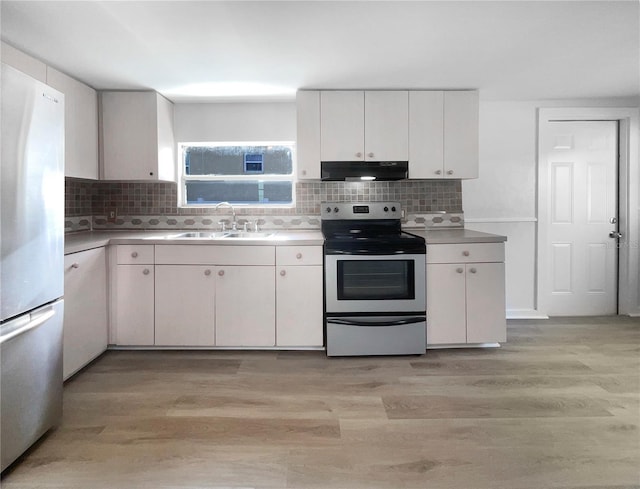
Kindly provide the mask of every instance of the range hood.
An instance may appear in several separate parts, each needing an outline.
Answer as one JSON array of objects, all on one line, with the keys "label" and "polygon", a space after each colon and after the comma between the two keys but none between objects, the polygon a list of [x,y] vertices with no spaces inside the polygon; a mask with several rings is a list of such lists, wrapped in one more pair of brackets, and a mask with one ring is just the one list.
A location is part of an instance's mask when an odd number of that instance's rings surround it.
[{"label": "range hood", "polygon": [[323,161],[321,164],[321,180],[326,181],[387,181],[408,179],[408,162],[404,161],[383,162],[347,161]]}]

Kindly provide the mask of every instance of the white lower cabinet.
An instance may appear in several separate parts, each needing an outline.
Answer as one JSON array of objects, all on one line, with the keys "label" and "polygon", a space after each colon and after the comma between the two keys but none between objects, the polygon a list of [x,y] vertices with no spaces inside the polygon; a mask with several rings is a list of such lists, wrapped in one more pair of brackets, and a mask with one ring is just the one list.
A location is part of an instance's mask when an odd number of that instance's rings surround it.
[{"label": "white lower cabinet", "polygon": [[108,340],[107,335],[107,299],[106,256],[104,248],[97,248],[81,252],[65,255],[64,266],[65,273],[64,284],[64,327],[63,376],[65,380],[107,349]]},{"label": "white lower cabinet", "polygon": [[245,346],[258,347],[275,345],[275,297],[274,266],[219,266],[217,270],[216,277],[215,310],[216,346]]},{"label": "white lower cabinet", "polygon": [[318,347],[323,345],[323,266],[277,266],[276,289],[276,305],[277,311],[276,334],[276,346],[291,347],[301,346],[310,347]]},{"label": "white lower cabinet", "polygon": [[427,345],[441,345],[493,343],[506,341],[505,284],[504,243],[483,243],[481,244],[448,244],[428,245],[427,250]]},{"label": "white lower cabinet", "polygon": [[210,346],[215,344],[215,267],[198,265],[156,265],[155,270],[155,344],[163,346]]},{"label": "white lower cabinet", "polygon": [[143,346],[154,345],[154,266],[147,264],[142,265],[116,265],[115,320],[115,337],[117,345]]}]

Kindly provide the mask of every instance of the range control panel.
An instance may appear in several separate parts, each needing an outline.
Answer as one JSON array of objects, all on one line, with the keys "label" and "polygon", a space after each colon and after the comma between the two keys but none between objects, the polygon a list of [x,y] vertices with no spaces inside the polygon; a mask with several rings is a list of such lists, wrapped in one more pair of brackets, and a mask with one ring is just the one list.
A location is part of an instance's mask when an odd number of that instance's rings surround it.
[{"label": "range control panel", "polygon": [[401,203],[397,202],[361,202],[357,203],[349,202],[323,202],[321,205],[321,216],[323,220],[372,219],[401,219],[402,215]]}]

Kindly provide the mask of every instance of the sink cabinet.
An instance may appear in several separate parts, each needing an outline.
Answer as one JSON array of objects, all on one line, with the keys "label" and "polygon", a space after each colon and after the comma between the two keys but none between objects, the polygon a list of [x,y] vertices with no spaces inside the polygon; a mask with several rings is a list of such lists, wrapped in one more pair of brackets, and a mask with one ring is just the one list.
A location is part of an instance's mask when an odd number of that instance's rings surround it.
[{"label": "sink cabinet", "polygon": [[63,376],[65,380],[79,370],[106,350],[108,342],[107,313],[107,296],[106,255],[104,247],[66,255],[64,261],[64,296],[65,302],[64,307]]},{"label": "sink cabinet", "polygon": [[427,346],[494,343],[506,341],[504,243],[469,243],[465,244],[427,244]]}]

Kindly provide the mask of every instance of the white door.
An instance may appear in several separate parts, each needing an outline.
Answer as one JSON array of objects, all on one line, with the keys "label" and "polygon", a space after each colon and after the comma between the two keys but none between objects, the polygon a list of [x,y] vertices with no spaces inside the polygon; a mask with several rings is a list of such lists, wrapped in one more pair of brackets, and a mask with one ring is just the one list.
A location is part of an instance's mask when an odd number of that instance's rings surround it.
[{"label": "white door", "polygon": [[364,91],[321,91],[320,98],[320,131],[321,135],[320,150],[322,161],[364,161],[364,154],[365,123],[364,116]]},{"label": "white door", "polygon": [[408,91],[366,91],[364,96],[365,106],[364,117],[365,123],[365,161],[408,161],[408,148],[409,144],[408,125],[409,114]]},{"label": "white door", "polygon": [[617,239],[609,237],[609,233],[618,227],[610,221],[617,221],[617,121],[571,121],[567,122],[549,122],[543,129],[541,149],[546,156],[547,170],[546,181],[539,184],[548,186],[546,200],[548,231],[546,243],[547,270],[542,270],[541,280],[546,280],[546,312],[550,315],[608,315],[617,313]]}]

